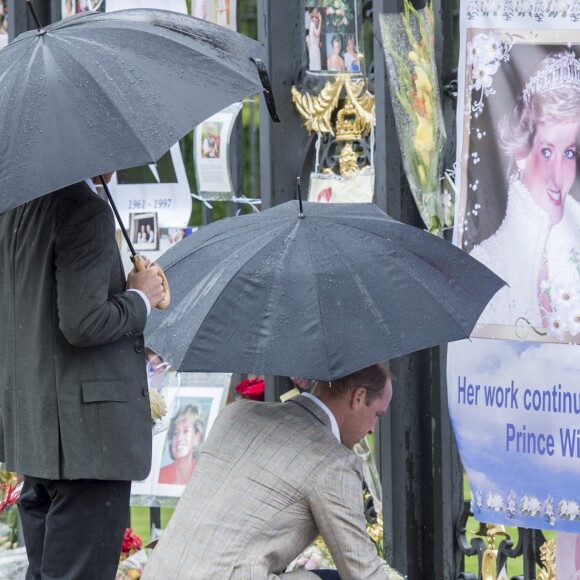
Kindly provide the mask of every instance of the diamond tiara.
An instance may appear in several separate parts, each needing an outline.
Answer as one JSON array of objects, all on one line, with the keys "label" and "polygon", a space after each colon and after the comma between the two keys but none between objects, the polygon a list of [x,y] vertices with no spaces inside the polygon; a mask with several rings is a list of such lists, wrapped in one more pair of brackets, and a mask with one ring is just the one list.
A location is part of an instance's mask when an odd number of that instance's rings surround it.
[{"label": "diamond tiara", "polygon": [[580,88],[580,60],[576,58],[575,54],[571,52],[556,54],[552,63],[543,68],[530,78],[525,87],[523,93],[523,100],[526,106],[529,102],[533,94],[540,93],[567,86],[576,86]]}]

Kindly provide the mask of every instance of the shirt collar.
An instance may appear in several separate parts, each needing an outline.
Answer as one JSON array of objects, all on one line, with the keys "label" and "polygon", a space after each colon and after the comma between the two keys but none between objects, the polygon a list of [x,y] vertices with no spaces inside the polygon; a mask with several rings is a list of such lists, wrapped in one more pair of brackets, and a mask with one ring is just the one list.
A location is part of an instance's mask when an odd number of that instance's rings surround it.
[{"label": "shirt collar", "polygon": [[331,429],[333,434],[339,442],[341,442],[340,433],[337,421],[330,409],[320,399],[308,392],[304,392],[300,394],[306,397],[311,400],[319,406],[328,416],[330,420],[331,425]]},{"label": "shirt collar", "polygon": [[97,190],[95,185],[91,179],[86,179],[85,182],[91,189],[94,193],[97,193]]}]

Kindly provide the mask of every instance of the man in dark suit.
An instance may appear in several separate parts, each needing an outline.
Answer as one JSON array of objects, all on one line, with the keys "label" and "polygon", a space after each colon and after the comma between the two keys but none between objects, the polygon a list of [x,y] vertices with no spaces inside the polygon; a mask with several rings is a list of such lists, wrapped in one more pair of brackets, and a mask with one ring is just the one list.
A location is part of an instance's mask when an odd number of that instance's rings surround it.
[{"label": "man in dark suit", "polygon": [[148,312],[164,298],[157,265],[141,273],[131,272],[125,281],[115,237],[115,225],[110,207],[91,189],[92,182],[73,185],[39,198],[0,216],[0,351],[4,360],[0,370],[0,457],[8,469],[26,477],[19,508],[30,565],[27,578],[47,580],[114,579],[128,515],[131,480],[142,480],[149,474],[151,457],[151,426],[143,333]]}]

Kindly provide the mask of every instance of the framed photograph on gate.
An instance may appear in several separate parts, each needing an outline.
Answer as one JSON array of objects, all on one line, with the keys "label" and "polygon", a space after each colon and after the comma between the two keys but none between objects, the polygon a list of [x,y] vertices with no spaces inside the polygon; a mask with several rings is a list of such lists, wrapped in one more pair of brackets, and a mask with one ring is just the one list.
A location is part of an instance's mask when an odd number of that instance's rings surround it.
[{"label": "framed photograph on gate", "polygon": [[135,250],[157,250],[159,245],[157,212],[150,212],[148,213],[135,213],[131,214],[130,236]]},{"label": "framed photograph on gate", "polygon": [[[180,497],[199,460],[201,447],[211,428],[222,406],[225,393],[223,386],[191,387],[183,386],[180,388],[170,387],[166,393],[171,420],[168,430],[154,441],[152,481],[153,495],[158,496]],[[212,376],[204,373],[208,379]],[[211,384],[211,380],[204,383]]]},{"label": "framed photograph on gate", "polygon": [[173,505],[172,501],[180,497],[199,460],[200,448],[209,433],[218,414],[225,404],[231,380],[231,373],[178,373],[171,370],[160,393],[166,401],[170,422],[168,429],[153,436],[153,452],[151,472],[145,480],[132,483],[132,505]]},{"label": "framed photograph on gate", "polygon": [[[508,283],[490,301],[472,333],[471,337],[540,342],[580,343],[580,328],[576,314],[580,306],[580,267],[580,210],[579,179],[576,164],[579,128],[576,122],[580,109],[570,95],[580,94],[580,30],[566,31],[566,42],[558,30],[523,30],[516,35],[507,30],[471,29],[467,38],[472,47],[488,38],[503,38],[497,57],[482,55],[468,66],[463,98],[469,115],[463,116],[460,179],[458,186],[455,243],[472,256],[489,267]],[[570,162],[562,165],[562,175],[548,168],[547,161],[557,156]],[[480,85],[478,76],[486,58],[490,60],[487,82]],[[577,110],[567,118],[555,104],[561,100]],[[550,119],[549,123],[537,123],[536,118]],[[522,146],[524,133],[526,148]]]},{"label": "framed photograph on gate", "polygon": [[314,76],[319,75],[326,76],[340,73],[363,74],[363,55],[361,50],[362,40],[362,9],[361,0],[319,0],[315,3],[309,3],[305,10],[305,37],[307,68],[308,73]]}]

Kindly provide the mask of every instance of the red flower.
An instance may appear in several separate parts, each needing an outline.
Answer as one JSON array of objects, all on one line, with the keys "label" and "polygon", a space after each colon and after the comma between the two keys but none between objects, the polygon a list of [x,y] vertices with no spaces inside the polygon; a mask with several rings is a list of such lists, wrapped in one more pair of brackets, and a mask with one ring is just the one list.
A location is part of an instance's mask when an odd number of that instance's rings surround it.
[{"label": "red flower", "polygon": [[15,503],[19,499],[23,485],[23,483],[21,480],[14,488],[11,484],[6,484],[0,485],[0,488],[7,489],[5,499],[0,502],[0,513],[7,507]]},{"label": "red flower", "polygon": [[263,401],[264,399],[265,384],[263,380],[258,378],[253,379],[248,379],[239,383],[235,388],[236,392],[243,396],[242,397],[257,401]]},{"label": "red flower", "polygon": [[135,534],[131,528],[127,528],[124,537],[122,547],[122,556],[127,557],[141,549],[142,545],[142,541],[139,535]]}]

